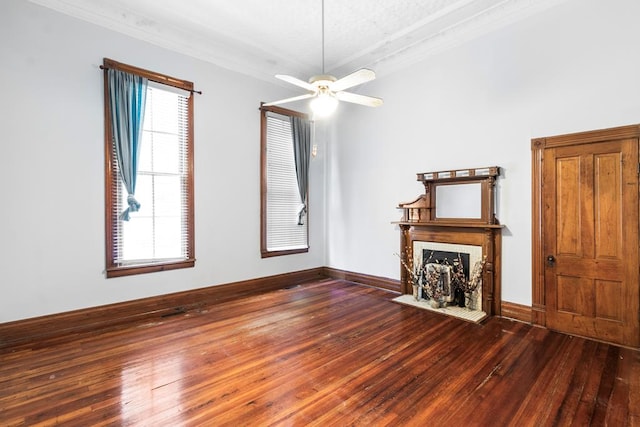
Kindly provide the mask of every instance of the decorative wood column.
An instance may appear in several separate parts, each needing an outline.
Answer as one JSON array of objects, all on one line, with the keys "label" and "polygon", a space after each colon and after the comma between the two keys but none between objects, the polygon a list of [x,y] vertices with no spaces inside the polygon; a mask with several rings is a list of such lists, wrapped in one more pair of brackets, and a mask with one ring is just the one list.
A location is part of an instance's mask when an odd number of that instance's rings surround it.
[{"label": "decorative wood column", "polygon": [[496,308],[494,298],[494,271],[495,267],[494,258],[494,233],[493,229],[488,228],[484,230],[485,242],[483,246],[483,256],[487,258],[483,280],[483,297],[487,307],[491,307],[491,314],[497,314],[496,310],[499,314],[499,307],[497,311]]},{"label": "decorative wood column", "polygon": [[406,224],[400,224],[401,233],[400,238],[400,254],[401,260],[400,271],[401,293],[406,294],[412,292],[409,283],[410,279],[407,277],[408,273],[401,263],[403,262],[407,265],[411,265],[408,263],[413,261],[409,258],[411,258],[412,254],[407,252],[409,238],[408,240],[410,225]]}]

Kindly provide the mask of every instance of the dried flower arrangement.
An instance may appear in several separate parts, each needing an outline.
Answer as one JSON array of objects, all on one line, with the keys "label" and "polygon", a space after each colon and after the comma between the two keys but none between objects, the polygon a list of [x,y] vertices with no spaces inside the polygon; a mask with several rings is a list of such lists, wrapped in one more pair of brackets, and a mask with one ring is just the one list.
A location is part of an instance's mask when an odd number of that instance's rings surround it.
[{"label": "dried flower arrangement", "polygon": [[426,292],[422,283],[425,274],[424,269],[419,266],[414,266],[413,257],[413,251],[411,246],[408,245],[405,247],[406,261],[398,254],[396,252],[395,254],[400,260],[403,267],[408,274],[410,282],[414,289],[414,298],[419,301]]},{"label": "dried flower arrangement", "polygon": [[482,283],[482,276],[486,262],[486,256],[480,261],[476,262],[469,277],[465,276],[461,255],[451,261],[447,259],[443,261],[433,259],[433,250],[427,260],[422,262],[422,265],[414,265],[413,252],[412,248],[408,246],[405,248],[406,260],[396,253],[409,276],[410,283],[414,286],[414,295],[418,300],[422,296],[435,302],[440,306],[442,305],[444,294],[442,279],[442,268],[437,268],[436,265],[451,267],[451,281],[452,289],[460,289],[469,299],[471,296]]},{"label": "dried flower arrangement", "polygon": [[458,257],[454,262],[452,281],[454,285],[462,290],[466,293],[471,293],[475,291],[482,282],[482,275],[486,261],[486,254],[481,261],[477,261],[473,267],[469,279],[465,276],[460,254]]},{"label": "dried flower arrangement", "polygon": [[441,268],[437,268],[432,264],[438,264],[438,262],[429,262],[433,260],[433,250],[428,259],[423,262],[423,269],[424,277],[423,286],[426,292],[426,295],[431,299],[439,302],[443,296],[443,291],[441,279],[442,273]]},{"label": "dried flower arrangement", "polygon": [[429,262],[432,258],[433,252],[427,261],[423,262],[422,266],[414,265],[412,248],[408,247],[405,250],[408,262],[402,259],[402,257],[396,253],[395,255],[400,258],[403,268],[407,271],[412,285],[416,287],[420,292],[416,296],[418,300],[422,296],[435,301],[440,301],[443,296],[443,292],[441,280],[441,269],[432,267]]},{"label": "dried flower arrangement", "polygon": [[475,309],[476,303],[476,298],[474,294],[476,290],[482,283],[482,276],[486,262],[486,254],[482,260],[475,263],[468,279],[465,275],[460,254],[454,261],[452,276],[452,282],[454,287],[461,290],[464,294],[466,300],[464,304],[468,309]]},{"label": "dried flower arrangement", "polygon": [[394,253],[400,260],[403,267],[409,275],[412,284],[419,286],[420,278],[420,273],[419,268],[413,268],[413,252],[411,247],[407,246],[405,249],[405,252],[408,263],[398,254]]},{"label": "dried flower arrangement", "polygon": [[462,261],[460,253],[458,253],[458,257],[453,260],[452,276],[451,279],[454,287],[460,289],[464,292],[466,292],[465,288],[468,281],[464,271],[464,267]]}]

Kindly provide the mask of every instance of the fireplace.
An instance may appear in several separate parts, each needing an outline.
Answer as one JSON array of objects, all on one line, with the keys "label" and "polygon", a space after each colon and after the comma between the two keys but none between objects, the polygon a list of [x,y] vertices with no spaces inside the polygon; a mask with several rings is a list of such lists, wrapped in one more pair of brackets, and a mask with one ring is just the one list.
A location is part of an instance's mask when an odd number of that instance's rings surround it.
[{"label": "fireplace", "polygon": [[[488,316],[500,314],[501,226],[495,216],[494,182],[499,175],[499,167],[482,168],[422,173],[418,174],[418,180],[424,184],[425,192],[415,200],[398,206],[403,212],[402,220],[394,223],[400,227],[401,269],[401,302],[412,301],[424,305],[430,301],[435,303],[429,305],[446,315],[460,308],[472,313],[475,322]],[[460,304],[460,291],[456,292],[456,288],[467,290],[464,307],[454,307]],[[416,295],[416,289],[425,289],[426,294]],[[474,283],[479,285],[469,293]]]},{"label": "fireplace", "polygon": [[[463,294],[456,295],[456,289],[460,289],[454,278],[455,270],[461,271],[467,283],[471,278],[471,268],[482,262],[482,246],[433,242],[419,241],[413,241],[413,266],[419,266],[419,270],[427,273],[435,268],[440,270],[438,286],[442,292],[442,301],[449,306],[456,304],[473,310],[480,309],[482,305],[477,303],[482,300],[482,287],[480,286],[464,295],[464,289],[462,289]],[[460,301],[459,297],[466,298]],[[425,278],[423,273],[422,282]]]}]

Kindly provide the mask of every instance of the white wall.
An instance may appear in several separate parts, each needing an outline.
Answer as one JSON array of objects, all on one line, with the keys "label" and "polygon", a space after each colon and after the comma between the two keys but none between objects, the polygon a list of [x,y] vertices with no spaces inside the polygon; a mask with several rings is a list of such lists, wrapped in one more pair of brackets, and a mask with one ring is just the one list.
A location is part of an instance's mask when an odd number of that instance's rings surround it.
[{"label": "white wall", "polygon": [[[8,321],[316,267],[325,265],[323,157],[319,155],[311,164],[310,208],[312,217],[310,235],[311,251],[307,254],[261,259],[259,248],[259,102],[292,95],[282,88],[218,68],[212,65],[159,48],[20,0],[4,0],[0,5],[0,123],[2,130],[0,165],[0,322]],[[195,98],[195,241],[197,262],[195,268],[105,280],[103,124],[103,74],[98,68],[104,57],[193,81],[204,94]]]},{"label": "white wall", "polygon": [[366,85],[361,92],[383,97],[386,105],[375,110],[358,107],[342,108],[330,144],[327,182],[328,206],[328,262],[331,267],[399,279],[399,263],[393,253],[399,251],[399,229],[389,223],[399,219],[400,213],[395,208],[399,202],[410,201],[423,192],[423,186],[415,180],[418,172],[499,165],[505,173],[498,181],[498,218],[505,226],[503,244],[503,300],[528,305],[531,301],[531,138],[640,123],[640,56],[638,52],[640,4],[637,0],[573,0],[423,62],[407,70]]},{"label": "white wall", "polygon": [[[397,203],[413,199],[423,191],[414,174],[434,170],[499,165],[505,170],[498,184],[498,218],[506,225],[503,252],[503,300],[524,304],[531,302],[530,138],[640,122],[640,56],[636,53],[640,30],[635,21],[640,14],[640,3],[635,0],[574,0],[362,87],[362,92],[384,97],[385,105],[377,110],[343,105],[332,123],[318,128],[319,153],[311,165],[311,251],[307,254],[261,260],[259,253],[259,101],[292,95],[281,88],[78,21],[21,0],[6,0],[0,3],[0,123],[3,131],[0,160],[0,323],[19,319],[327,265],[356,272],[398,279],[399,232],[391,223],[399,218]],[[101,58],[105,57],[189,80],[205,93],[195,99],[196,268],[113,279],[104,279],[103,123]]]}]

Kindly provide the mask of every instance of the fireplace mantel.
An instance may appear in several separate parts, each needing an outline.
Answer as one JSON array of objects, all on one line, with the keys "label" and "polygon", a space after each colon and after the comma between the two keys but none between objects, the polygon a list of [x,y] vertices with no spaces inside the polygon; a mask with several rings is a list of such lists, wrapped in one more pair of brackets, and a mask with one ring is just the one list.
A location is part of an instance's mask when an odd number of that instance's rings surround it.
[{"label": "fireplace mantel", "polygon": [[[495,216],[495,181],[500,171],[498,167],[480,168],[422,173],[416,174],[425,187],[425,193],[412,202],[398,204],[403,213],[402,220],[393,223],[399,226],[401,233],[400,246],[402,264],[411,265],[414,242],[428,242],[478,246],[482,248],[482,254],[486,261],[482,277],[482,310],[489,315],[500,315],[501,299],[501,246],[502,226]],[[471,210],[469,214],[443,216],[442,213],[452,214],[450,209],[441,209],[439,205],[451,199],[437,196],[444,193],[438,190],[452,190],[451,185],[457,186],[471,184],[459,194],[469,194],[468,189],[479,194],[471,193],[471,197],[479,206],[468,205],[463,208]],[[401,293],[412,294],[411,279],[405,268],[401,266]]]}]

